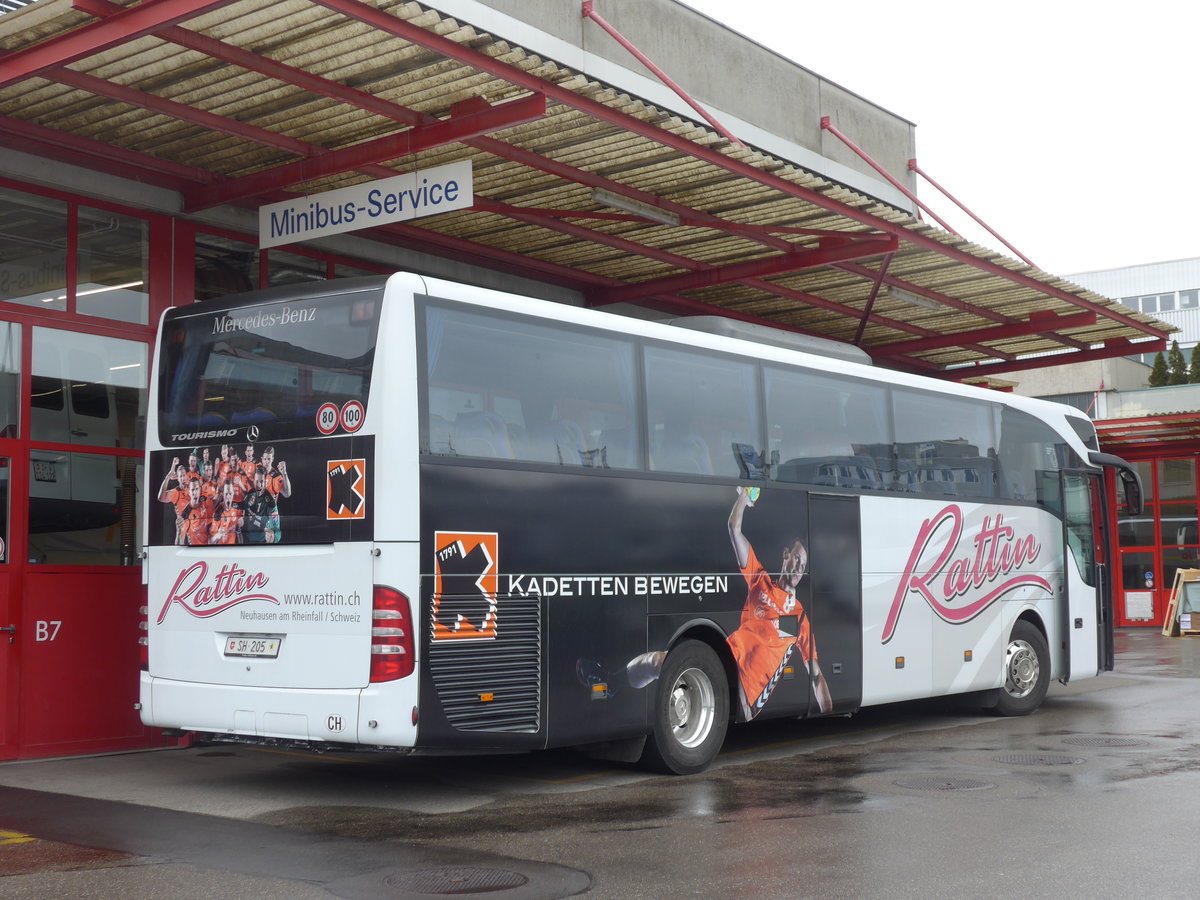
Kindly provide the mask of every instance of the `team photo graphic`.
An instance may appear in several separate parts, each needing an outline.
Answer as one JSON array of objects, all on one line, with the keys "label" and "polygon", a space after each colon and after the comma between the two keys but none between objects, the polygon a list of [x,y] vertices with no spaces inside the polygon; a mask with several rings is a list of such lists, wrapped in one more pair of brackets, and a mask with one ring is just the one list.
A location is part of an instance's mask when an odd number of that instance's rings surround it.
[{"label": "team photo graphic", "polygon": [[158,545],[192,546],[263,545],[371,539],[371,507],[368,490],[370,465],[369,437],[317,440],[226,444],[160,451],[153,456],[157,503],[151,503],[150,534]]},{"label": "team photo graphic", "polygon": [[175,544],[181,546],[225,544],[272,544],[281,542],[282,533],[279,503],[293,494],[285,460],[275,460],[275,447],[268,445],[257,460],[255,444],[247,444],[240,451],[227,443],[219,447],[215,455],[210,447],[191,449],[184,464],[177,455],[172,458],[170,468],[159,487],[158,500],[175,509]]}]

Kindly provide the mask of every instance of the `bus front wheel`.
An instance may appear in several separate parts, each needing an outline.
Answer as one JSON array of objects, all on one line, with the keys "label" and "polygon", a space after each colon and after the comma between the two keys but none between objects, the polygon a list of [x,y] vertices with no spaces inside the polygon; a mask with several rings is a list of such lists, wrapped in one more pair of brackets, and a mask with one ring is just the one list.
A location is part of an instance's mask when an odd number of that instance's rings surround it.
[{"label": "bus front wheel", "polygon": [[1005,652],[1004,665],[1004,684],[1000,689],[997,703],[994,708],[995,714],[1007,716],[1020,716],[1032,713],[1040,706],[1047,692],[1050,677],[1049,654],[1047,643],[1040,630],[1029,621],[1019,620],[1014,624]]},{"label": "bus front wheel", "polygon": [[723,743],[729,720],[729,694],[725,670],[713,649],[701,641],[689,640],[681,643],[669,652],[663,664],[651,713],[652,730],[641,758],[642,765],[656,771],[681,775],[697,773],[707,768],[715,758]]}]

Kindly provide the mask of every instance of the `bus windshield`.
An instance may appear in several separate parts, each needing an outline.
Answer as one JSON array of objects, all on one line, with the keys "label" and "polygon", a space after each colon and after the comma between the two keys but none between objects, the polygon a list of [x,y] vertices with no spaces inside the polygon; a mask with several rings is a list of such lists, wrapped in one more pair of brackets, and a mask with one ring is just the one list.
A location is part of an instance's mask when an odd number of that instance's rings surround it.
[{"label": "bus windshield", "polygon": [[366,406],[378,326],[381,290],[273,301],[234,309],[198,305],[164,323],[159,380],[159,438],[165,446],[193,441],[199,431],[270,423],[273,439],[318,435],[316,412],[327,403],[339,408],[352,399]]}]

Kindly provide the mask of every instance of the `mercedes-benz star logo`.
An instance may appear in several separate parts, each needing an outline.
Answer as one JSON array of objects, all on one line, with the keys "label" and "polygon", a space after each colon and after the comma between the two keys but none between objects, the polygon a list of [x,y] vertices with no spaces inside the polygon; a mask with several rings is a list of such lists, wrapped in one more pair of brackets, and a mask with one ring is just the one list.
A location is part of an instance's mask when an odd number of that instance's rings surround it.
[{"label": "mercedes-benz star logo", "polygon": [[259,429],[255,424],[247,427],[246,436],[248,441],[252,443],[258,441],[259,437]]}]

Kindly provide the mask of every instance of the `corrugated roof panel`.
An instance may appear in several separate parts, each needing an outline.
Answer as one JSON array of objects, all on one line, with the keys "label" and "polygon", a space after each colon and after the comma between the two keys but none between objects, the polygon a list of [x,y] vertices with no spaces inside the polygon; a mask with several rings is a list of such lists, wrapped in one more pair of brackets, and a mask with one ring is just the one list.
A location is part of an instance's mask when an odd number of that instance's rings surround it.
[{"label": "corrugated roof panel", "polygon": [[[880,295],[863,335],[868,346],[1025,320],[1035,311],[1076,312],[1080,301],[1113,309],[1106,299],[951,235],[752,147],[732,145],[703,124],[682,117],[415,3],[378,4],[389,13],[504,62],[605,106],[612,113],[601,118],[552,97],[541,120],[497,130],[485,139],[450,145],[379,163],[396,173],[469,158],[478,196],[529,209],[577,210],[576,218],[519,218],[479,209],[432,217],[406,225],[400,233],[474,241],[488,259],[497,250],[521,258],[540,259],[580,273],[581,287],[601,278],[630,283],[760,258],[809,241],[774,226],[860,234],[871,230],[853,211],[868,212],[888,228],[899,227],[900,242],[885,276],[906,288],[951,297],[955,304],[929,311]],[[389,117],[253,70],[259,63],[234,64],[151,35],[118,44],[71,64],[71,69],[199,112],[148,100],[154,111],[53,80],[55,72],[0,87],[0,113],[55,130],[195,167],[226,178],[268,170],[313,152],[350,146],[407,128]],[[184,23],[185,29],[403,107],[395,115],[446,118],[455,103],[482,97],[492,103],[527,95],[531,89],[305,0],[240,0]],[[856,333],[880,260],[876,258],[676,292],[694,300],[848,340]],[[589,216],[615,212],[592,201],[595,183],[630,187],[705,217],[766,229],[756,239],[753,234]],[[68,32],[92,20],[63,0],[44,0],[39,11],[25,10],[0,19],[0,47],[18,49]],[[833,210],[697,155],[708,150],[846,206]],[[1110,317],[1070,333],[1089,343],[1141,333]],[[1036,334],[995,340],[998,353],[1044,352],[1064,345]],[[914,358],[950,365],[984,357],[988,350],[953,345],[916,354]],[[362,182],[369,176],[351,171],[322,176],[292,189],[325,190]],[[634,132],[634,122],[649,122],[664,130],[662,141]],[[801,294],[842,305],[843,313],[805,302]],[[1019,283],[985,267],[993,264],[1032,280]],[[1119,307],[1128,320],[1151,326],[1154,319]],[[644,245],[644,254],[607,244],[610,239]],[[667,145],[667,136],[687,140],[693,152]],[[202,114],[222,116],[227,124],[212,129]],[[596,235],[595,242],[581,237],[580,227]]]}]

